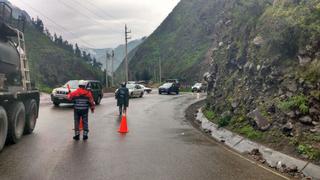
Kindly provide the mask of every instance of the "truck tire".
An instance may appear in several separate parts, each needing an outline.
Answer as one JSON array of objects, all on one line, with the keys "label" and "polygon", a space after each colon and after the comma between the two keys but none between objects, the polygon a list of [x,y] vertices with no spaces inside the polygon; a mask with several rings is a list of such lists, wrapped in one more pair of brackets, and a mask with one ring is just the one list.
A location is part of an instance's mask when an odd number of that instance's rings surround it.
[{"label": "truck tire", "polygon": [[7,135],[8,125],[8,121],[5,109],[4,108],[0,106],[0,153],[3,148],[5,144]]},{"label": "truck tire", "polygon": [[25,125],[25,108],[23,103],[21,102],[15,102],[10,105],[9,106],[7,110],[8,114],[8,133],[7,142],[15,144],[16,143],[20,140],[23,134]]},{"label": "truck tire", "polygon": [[36,100],[32,99],[30,100],[29,100],[25,103],[26,115],[26,121],[24,131],[25,134],[31,134],[33,131],[36,125],[38,113],[38,106]]}]

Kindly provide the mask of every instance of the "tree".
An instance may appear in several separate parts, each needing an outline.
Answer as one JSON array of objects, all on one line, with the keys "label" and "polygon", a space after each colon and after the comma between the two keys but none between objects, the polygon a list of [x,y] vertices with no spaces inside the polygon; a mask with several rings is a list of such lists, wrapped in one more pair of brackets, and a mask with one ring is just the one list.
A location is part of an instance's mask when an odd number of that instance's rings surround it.
[{"label": "tree", "polygon": [[81,57],[81,52],[79,48],[77,42],[75,45],[75,54],[77,57]]},{"label": "tree", "polygon": [[44,32],[44,25],[42,21],[42,20],[37,17],[37,20],[35,22],[35,26],[38,31],[43,32]]},{"label": "tree", "polygon": [[141,75],[142,80],[149,81],[151,78],[151,76],[148,70],[144,69]]}]

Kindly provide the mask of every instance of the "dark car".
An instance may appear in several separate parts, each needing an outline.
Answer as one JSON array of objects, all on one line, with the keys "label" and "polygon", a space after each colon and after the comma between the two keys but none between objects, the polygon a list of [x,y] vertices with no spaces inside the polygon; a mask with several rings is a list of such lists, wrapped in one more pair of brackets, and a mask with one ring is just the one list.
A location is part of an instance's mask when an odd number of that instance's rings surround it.
[{"label": "dark car", "polygon": [[175,83],[167,83],[163,84],[163,85],[159,87],[159,94],[165,93],[167,94],[176,93],[174,94],[179,94],[179,86]]},{"label": "dark car", "polygon": [[[76,90],[77,89],[79,84],[79,80],[71,80],[61,87],[54,89],[51,94],[51,100],[55,106],[59,106],[62,103],[71,103],[73,102],[67,99],[67,95],[69,94],[69,89],[71,92]],[[95,80],[85,80],[86,84],[87,82],[86,88],[92,92],[94,98],[95,104],[99,105],[103,96],[103,91],[102,86],[100,82]]]}]

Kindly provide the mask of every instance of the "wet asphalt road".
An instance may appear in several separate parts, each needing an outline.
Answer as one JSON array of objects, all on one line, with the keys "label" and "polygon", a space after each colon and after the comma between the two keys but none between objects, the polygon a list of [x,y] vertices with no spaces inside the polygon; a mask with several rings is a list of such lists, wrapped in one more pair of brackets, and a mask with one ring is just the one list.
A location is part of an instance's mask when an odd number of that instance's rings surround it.
[{"label": "wet asphalt road", "polygon": [[282,178],[226,150],[221,144],[211,141],[200,132],[192,127],[184,118],[184,110],[193,102],[197,100],[196,96],[189,94],[174,96],[151,94],[141,99],[131,99],[129,108],[128,119],[129,134],[122,135],[117,132],[119,124],[114,98],[104,98],[102,104],[96,108],[95,114],[90,114],[90,129],[89,140],[76,142],[72,140],[73,132],[73,113],[72,108],[67,106],[56,108],[48,103],[41,104],[40,115],[36,129],[34,133],[23,138],[18,144],[6,146],[0,156],[0,179],[21,180],[19,179],[36,180],[90,179],[113,180],[151,180],[155,179],[168,180],[190,180],[223,179],[227,180],[238,179],[267,179],[274,180]]}]

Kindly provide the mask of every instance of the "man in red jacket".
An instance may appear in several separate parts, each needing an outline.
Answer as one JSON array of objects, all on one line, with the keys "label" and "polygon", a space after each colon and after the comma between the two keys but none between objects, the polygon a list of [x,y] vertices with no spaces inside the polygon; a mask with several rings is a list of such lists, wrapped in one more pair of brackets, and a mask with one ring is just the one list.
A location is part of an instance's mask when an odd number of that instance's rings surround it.
[{"label": "man in red jacket", "polygon": [[88,134],[89,130],[88,125],[88,118],[89,108],[90,108],[92,113],[94,113],[95,104],[94,103],[93,97],[91,91],[87,90],[86,87],[87,83],[86,82],[81,80],[80,82],[79,80],[79,88],[75,91],[71,93],[68,94],[68,99],[73,101],[74,103],[74,122],[75,136],[72,138],[75,140],[79,140],[80,138],[80,131],[79,126],[80,122],[80,118],[82,118],[84,131],[83,134],[83,140],[87,140],[88,138]]}]

